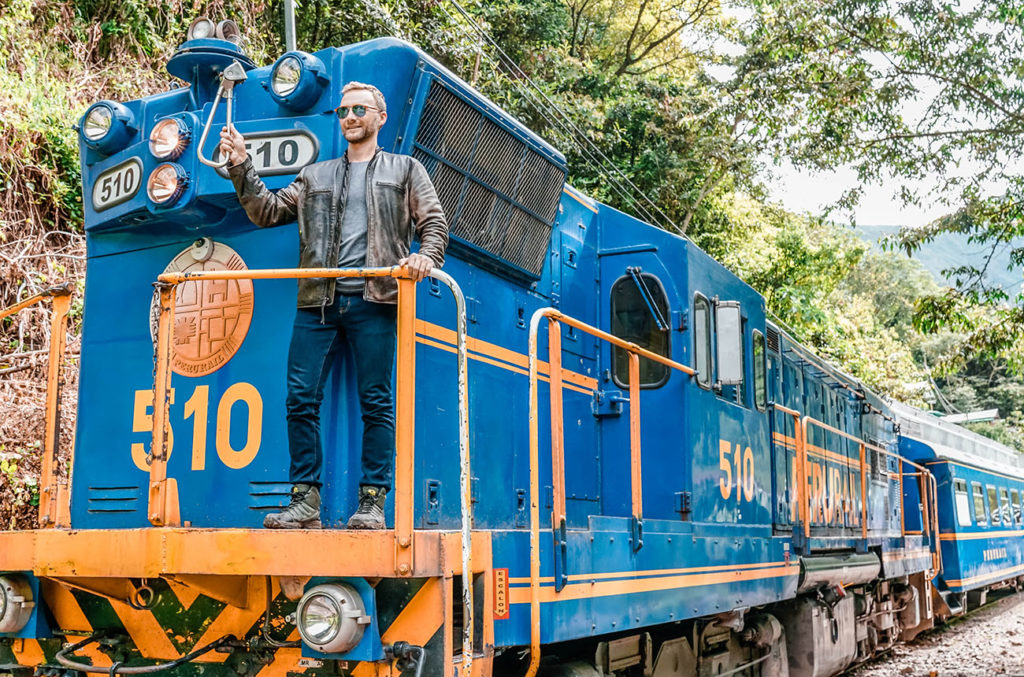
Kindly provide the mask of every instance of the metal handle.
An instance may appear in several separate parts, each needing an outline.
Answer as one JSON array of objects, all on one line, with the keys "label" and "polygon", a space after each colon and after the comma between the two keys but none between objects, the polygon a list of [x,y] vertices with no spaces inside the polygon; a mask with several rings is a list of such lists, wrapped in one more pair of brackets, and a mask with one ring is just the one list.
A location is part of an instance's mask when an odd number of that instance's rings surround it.
[{"label": "metal handle", "polygon": [[247,75],[239,62],[236,60],[221,73],[221,82],[213,101],[210,113],[205,125],[197,147],[197,157],[204,164],[218,169],[226,167],[230,162],[230,154],[218,163],[208,159],[202,153],[221,97],[226,98],[226,128],[233,129],[233,91],[236,84],[247,80]]}]

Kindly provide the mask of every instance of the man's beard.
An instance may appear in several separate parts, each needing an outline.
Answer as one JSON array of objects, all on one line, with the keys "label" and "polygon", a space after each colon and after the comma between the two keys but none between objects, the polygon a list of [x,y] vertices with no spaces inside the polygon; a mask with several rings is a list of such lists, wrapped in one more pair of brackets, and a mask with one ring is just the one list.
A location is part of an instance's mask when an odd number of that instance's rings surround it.
[{"label": "man's beard", "polygon": [[[372,134],[371,130],[366,126],[357,126],[342,130],[345,136],[345,137],[350,143],[363,141],[370,137]],[[357,137],[349,135],[354,132],[358,133]]]}]

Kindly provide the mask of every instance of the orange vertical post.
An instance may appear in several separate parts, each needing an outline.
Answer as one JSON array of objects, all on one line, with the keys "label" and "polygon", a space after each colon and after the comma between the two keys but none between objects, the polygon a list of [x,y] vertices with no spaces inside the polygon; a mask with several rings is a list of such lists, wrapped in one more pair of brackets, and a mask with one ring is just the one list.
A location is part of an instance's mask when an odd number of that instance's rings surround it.
[{"label": "orange vertical post", "polygon": [[810,538],[810,532],[811,508],[810,503],[811,497],[808,488],[807,437],[807,420],[805,417],[796,428],[798,452],[800,459],[800,481],[799,494],[802,498],[801,503],[802,518],[805,538]]},{"label": "orange vertical post", "polygon": [[61,396],[64,383],[63,378],[63,362],[66,345],[67,314],[70,308],[71,296],[69,292],[53,296],[45,413],[45,432],[43,453],[41,461],[39,524],[44,527],[57,525],[59,512],[63,512],[59,505],[66,493],[58,490],[55,468],[59,449]]},{"label": "orange vertical post", "polygon": [[640,409],[640,391],[639,356],[630,350],[628,371],[629,379],[630,448],[632,499],[632,506],[633,516],[638,520],[642,518],[642,487]]},{"label": "orange vertical post", "polygon": [[549,338],[550,407],[550,417],[553,497],[552,528],[556,529],[561,526],[565,518],[566,499],[565,494],[563,391],[561,352],[561,325],[556,319],[549,318],[548,328]]},{"label": "orange vertical post", "polygon": [[866,449],[865,445],[862,441],[859,445],[860,468],[861,490],[861,524],[862,538],[867,539],[868,532],[867,517],[867,492],[866,471],[867,467],[866,462]]},{"label": "orange vertical post", "polygon": [[898,457],[898,468],[899,488],[900,510],[901,537],[906,537],[905,512],[903,494],[904,490],[903,475],[903,461],[902,457]]},{"label": "orange vertical post", "polygon": [[168,410],[171,375],[172,329],[174,321],[176,286],[168,284],[159,286],[159,315],[158,319],[153,407],[153,440],[150,452],[149,509],[149,521],[156,526],[177,526],[179,521],[177,513],[177,498],[167,478],[169,414]]},{"label": "orange vertical post", "polygon": [[412,279],[398,278],[399,291],[397,329],[396,455],[395,474],[395,545],[396,549],[395,572],[403,577],[412,574],[414,563],[413,539],[414,519],[414,480],[415,396],[415,328],[416,308],[415,283]]}]

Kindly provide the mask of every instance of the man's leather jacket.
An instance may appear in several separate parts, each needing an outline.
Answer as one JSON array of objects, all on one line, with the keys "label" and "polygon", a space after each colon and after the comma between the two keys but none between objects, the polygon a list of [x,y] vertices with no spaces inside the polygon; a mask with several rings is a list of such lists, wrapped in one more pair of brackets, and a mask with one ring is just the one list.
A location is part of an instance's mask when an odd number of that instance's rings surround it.
[{"label": "man's leather jacket", "polygon": [[[257,175],[251,159],[227,169],[242,206],[253,223],[262,227],[271,227],[297,221],[300,238],[299,268],[332,268],[337,266],[340,249],[342,214],[348,183],[347,156],[305,166],[291,184],[275,193],[268,189]],[[367,168],[367,267],[383,267],[395,265],[409,254],[414,225],[420,244],[419,252],[431,258],[437,267],[442,266],[448,241],[448,226],[434,187],[424,167],[412,157],[388,153],[378,147]],[[298,304],[299,308],[322,307],[334,301],[335,279],[310,278],[298,280]],[[391,277],[366,279],[364,298],[370,302],[397,303],[397,281]]]}]

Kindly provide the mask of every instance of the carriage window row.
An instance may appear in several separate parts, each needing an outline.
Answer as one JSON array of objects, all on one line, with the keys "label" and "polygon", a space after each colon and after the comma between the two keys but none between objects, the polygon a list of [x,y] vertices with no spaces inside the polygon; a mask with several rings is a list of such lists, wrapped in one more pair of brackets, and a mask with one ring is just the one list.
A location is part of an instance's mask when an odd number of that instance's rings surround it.
[{"label": "carriage window row", "polygon": [[[968,501],[967,481],[956,478],[954,482],[957,521],[960,526],[969,526],[973,523],[969,507],[973,502],[974,522],[979,526],[987,526],[991,522],[991,526],[1024,526],[1024,493],[1015,489],[997,488],[991,485],[982,486],[980,482],[971,482],[972,503]],[[986,503],[988,508],[986,513]]]}]

